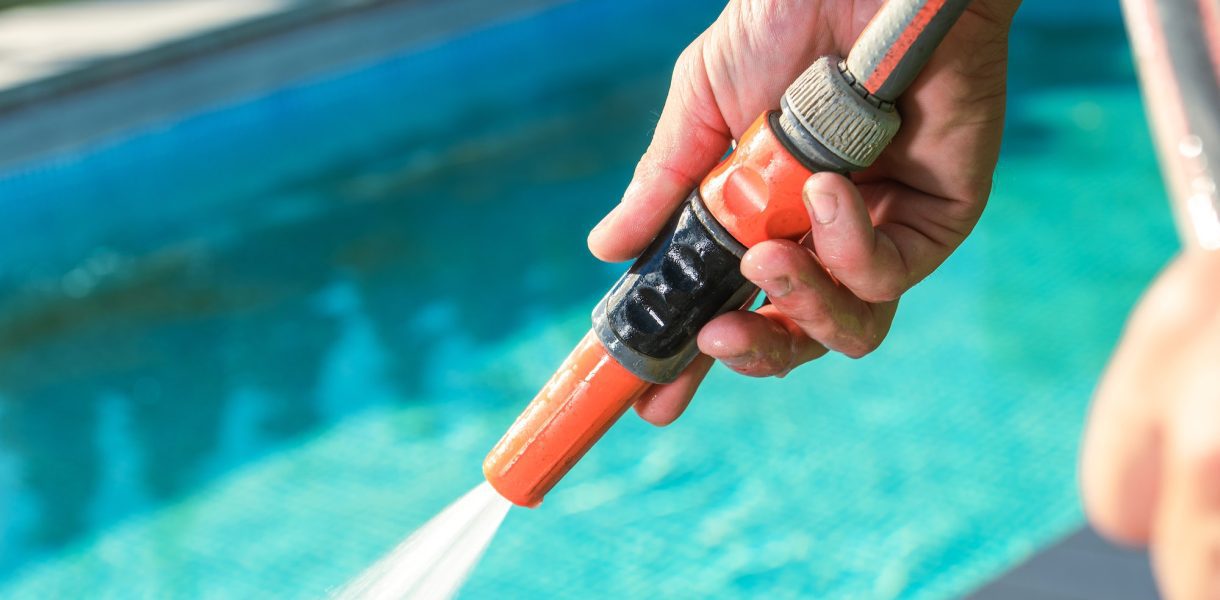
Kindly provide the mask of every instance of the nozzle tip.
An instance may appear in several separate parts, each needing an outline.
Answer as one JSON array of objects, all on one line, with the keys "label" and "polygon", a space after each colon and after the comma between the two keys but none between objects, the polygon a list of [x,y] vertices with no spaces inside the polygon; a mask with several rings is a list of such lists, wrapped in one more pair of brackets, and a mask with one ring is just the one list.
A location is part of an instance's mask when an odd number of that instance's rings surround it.
[{"label": "nozzle tip", "polygon": [[536,508],[542,503],[543,495],[533,495],[527,490],[517,488],[513,486],[514,479],[507,477],[502,473],[495,473],[495,463],[490,453],[483,465],[484,475],[487,482],[499,495],[515,505],[527,508]]},{"label": "nozzle tip", "polygon": [[606,351],[596,336],[591,331],[573,351],[488,455],[483,465],[485,478],[499,494],[516,505],[532,508],[538,506],[544,497],[649,385],[616,362]]}]

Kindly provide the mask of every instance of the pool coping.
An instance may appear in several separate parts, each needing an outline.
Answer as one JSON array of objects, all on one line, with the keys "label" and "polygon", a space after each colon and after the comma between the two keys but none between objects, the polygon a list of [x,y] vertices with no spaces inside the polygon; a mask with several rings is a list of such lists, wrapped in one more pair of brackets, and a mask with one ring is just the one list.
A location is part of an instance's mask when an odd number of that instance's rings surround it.
[{"label": "pool coping", "polygon": [[[100,59],[77,68],[0,91],[0,172],[136,128],[153,124],[270,89],[350,67],[402,49],[437,42],[462,33],[573,0],[505,0],[489,5],[478,0],[321,0],[317,2],[292,4],[285,10],[244,20],[127,54]],[[155,90],[145,85],[155,80]]]}]

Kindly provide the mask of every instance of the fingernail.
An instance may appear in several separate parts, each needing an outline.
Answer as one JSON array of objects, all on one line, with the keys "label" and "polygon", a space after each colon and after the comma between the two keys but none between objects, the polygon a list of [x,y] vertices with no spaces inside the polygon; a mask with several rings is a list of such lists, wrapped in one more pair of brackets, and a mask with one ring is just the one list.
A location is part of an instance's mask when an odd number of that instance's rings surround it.
[{"label": "fingernail", "polygon": [[784,276],[768,279],[762,281],[759,286],[769,297],[778,298],[784,297],[792,291],[792,285],[790,280]]},{"label": "fingernail", "polygon": [[836,195],[819,192],[815,192],[806,196],[805,200],[816,221],[820,224],[824,225],[833,222],[836,217],[838,205]]}]

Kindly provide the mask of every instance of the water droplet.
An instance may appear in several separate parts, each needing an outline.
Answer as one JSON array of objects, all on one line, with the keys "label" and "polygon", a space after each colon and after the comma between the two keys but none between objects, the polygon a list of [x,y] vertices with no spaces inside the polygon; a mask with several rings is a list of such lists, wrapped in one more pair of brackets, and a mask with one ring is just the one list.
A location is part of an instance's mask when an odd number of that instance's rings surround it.
[{"label": "water droplet", "polygon": [[1180,140],[1178,146],[1178,151],[1183,157],[1190,158],[1195,158],[1201,155],[1203,150],[1202,140],[1197,135],[1187,135]]}]

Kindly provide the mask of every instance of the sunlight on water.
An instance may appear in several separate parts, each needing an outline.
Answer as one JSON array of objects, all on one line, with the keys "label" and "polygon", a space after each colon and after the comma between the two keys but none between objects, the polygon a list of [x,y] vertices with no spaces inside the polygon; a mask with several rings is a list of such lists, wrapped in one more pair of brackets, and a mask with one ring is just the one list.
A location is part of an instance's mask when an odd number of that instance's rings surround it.
[{"label": "sunlight on water", "polygon": [[332,596],[333,600],[395,600],[400,599],[423,600],[444,600],[456,595],[496,533],[511,505],[485,481],[463,496],[425,524],[393,551]]}]

